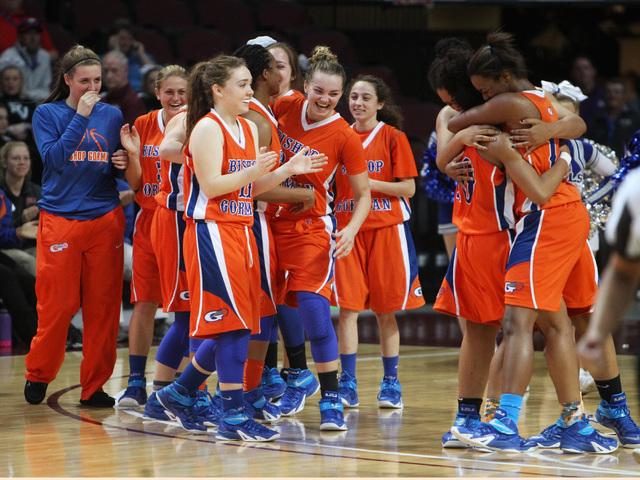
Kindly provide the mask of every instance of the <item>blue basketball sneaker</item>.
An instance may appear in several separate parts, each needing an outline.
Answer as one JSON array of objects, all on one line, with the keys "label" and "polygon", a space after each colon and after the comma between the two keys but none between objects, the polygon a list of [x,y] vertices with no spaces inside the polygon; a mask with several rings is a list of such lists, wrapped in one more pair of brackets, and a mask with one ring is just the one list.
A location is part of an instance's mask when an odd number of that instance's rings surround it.
[{"label": "blue basketball sneaker", "polygon": [[[461,404],[454,423],[454,426],[459,427],[464,427],[472,429],[476,427],[481,422],[481,418],[475,405],[471,405]],[[458,440],[452,433],[451,430],[443,435],[442,440],[442,448],[467,448],[470,446]]]},{"label": "blue basketball sneaker", "polygon": [[277,368],[270,369],[265,365],[263,369],[261,384],[264,396],[269,401],[277,399],[283,395],[287,385],[281,376]]},{"label": "blue basketball sneaker", "polygon": [[272,422],[278,420],[281,416],[280,408],[276,405],[270,403],[264,395],[261,387],[260,386],[250,391],[244,393],[244,399],[247,406],[247,415],[259,421]]},{"label": "blue basketball sneaker", "polygon": [[320,431],[343,431],[348,429],[344,418],[344,408],[337,392],[325,391],[319,403],[321,416]]},{"label": "blue basketball sneaker", "polygon": [[636,448],[640,446],[640,428],[630,416],[630,412],[627,405],[625,392],[612,396],[610,403],[602,400],[595,413],[596,420],[602,425],[615,431],[619,441],[622,446],[628,448]]},{"label": "blue basketball sneaker", "polygon": [[287,387],[282,397],[275,403],[280,409],[283,416],[293,415],[303,410],[306,399],[316,393],[320,387],[319,383],[311,371],[307,369],[303,370],[297,369],[289,369],[287,381]]},{"label": "blue basketball sneaker", "polygon": [[568,427],[561,427],[561,438],[560,449],[569,453],[587,453],[606,454],[615,451],[618,447],[618,443],[615,439],[604,437],[595,429],[590,424],[583,414],[583,418]]},{"label": "blue basketball sneaker", "polygon": [[398,381],[397,377],[385,376],[381,384],[381,389],[377,397],[378,401],[378,408],[403,408],[403,403],[401,391],[402,388]]},{"label": "blue basketball sneaker", "polygon": [[347,372],[343,370],[339,382],[339,387],[338,392],[343,406],[348,407],[355,407],[359,406],[358,394],[357,389],[357,381],[355,377],[353,377]]},{"label": "blue basketball sneaker", "polygon": [[164,408],[157,399],[155,390],[149,397],[144,410],[143,419],[152,420],[171,421],[170,417],[166,413]]},{"label": "blue basketball sneaker", "polygon": [[200,420],[194,409],[197,398],[195,393],[190,395],[186,388],[176,383],[173,383],[156,392],[157,399],[165,409],[167,414],[171,419],[175,420],[186,430],[191,433],[198,434],[207,434],[207,428]]},{"label": "blue basketball sneaker", "polygon": [[454,426],[451,430],[455,437],[463,442],[475,447],[483,451],[501,451],[511,453],[520,453],[531,452],[537,449],[537,444],[528,441],[519,436],[517,424],[507,417],[505,412],[499,408],[496,412],[494,419],[490,422],[485,424],[481,423],[475,427],[475,433],[469,436],[461,435],[459,429]]},{"label": "blue basketball sneaker", "polygon": [[561,444],[562,432],[561,428],[562,426],[562,419],[559,419],[556,423],[542,430],[540,434],[528,438],[528,441],[536,443],[539,448],[544,448],[548,449],[559,448]]},{"label": "blue basketball sneaker", "polygon": [[205,387],[205,391],[199,390],[196,391],[196,401],[193,408],[200,422],[207,427],[214,427],[219,425],[223,412],[222,405],[222,401],[220,397],[216,398],[211,396]]},{"label": "blue basketball sneaker", "polygon": [[217,439],[224,440],[252,442],[263,442],[272,441],[277,439],[281,436],[278,431],[268,428],[260,424],[248,416],[244,406],[237,409],[232,409],[225,412],[220,423],[216,437]]},{"label": "blue basketball sneaker", "polygon": [[142,406],[147,402],[146,380],[144,377],[141,379],[129,381],[128,385],[124,393],[117,401],[116,408],[121,409],[133,409]]}]

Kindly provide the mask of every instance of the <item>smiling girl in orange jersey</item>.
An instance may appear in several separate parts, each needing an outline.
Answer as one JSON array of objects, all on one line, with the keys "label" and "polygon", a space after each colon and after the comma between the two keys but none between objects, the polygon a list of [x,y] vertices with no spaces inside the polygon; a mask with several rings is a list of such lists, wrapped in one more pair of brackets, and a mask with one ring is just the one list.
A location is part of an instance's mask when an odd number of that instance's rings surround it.
[{"label": "smiling girl in orange jersey", "polygon": [[[356,123],[352,126],[362,142],[368,164],[369,183],[372,190],[372,209],[356,236],[353,252],[336,263],[336,300],[340,308],[339,331],[340,358],[342,369],[339,391],[343,405],[355,406],[359,405],[355,374],[358,339],[357,323],[358,313],[369,308],[375,312],[379,327],[384,375],[378,399],[378,406],[386,408],[403,408],[401,389],[397,376],[400,336],[394,311],[420,307],[425,304],[418,276],[418,263],[411,233],[407,222],[411,214],[408,200],[415,192],[416,167],[411,148],[405,134],[400,131],[402,120],[398,107],[392,104],[389,87],[378,77],[368,75],[358,77],[349,90],[349,106]],[[343,167],[336,176],[336,218],[340,229],[350,221],[354,196]]]},{"label": "smiling girl in orange jersey", "polygon": [[[338,341],[331,321],[329,298],[334,277],[333,272],[335,259],[349,254],[353,247],[355,236],[370,210],[371,202],[366,163],[361,142],[357,135],[334,109],[343,91],[346,76],[342,67],[327,47],[315,47],[305,78],[305,89],[308,99],[295,95],[282,96],[273,107],[278,120],[282,149],[288,159],[305,147],[310,147],[312,152],[321,152],[327,155],[329,162],[321,172],[288,178],[285,186],[301,186],[315,190],[315,207],[300,214],[292,213],[290,204],[270,205],[274,218],[272,225],[280,267],[289,271],[286,301],[291,307],[297,304],[299,315],[311,344],[312,354],[316,364],[322,392],[320,403],[321,419],[320,430],[345,430],[343,407],[338,395]],[[333,197],[331,186],[339,169],[344,167],[354,192],[354,205],[352,218],[347,225],[336,233],[336,223],[332,210]],[[278,403],[283,413],[295,413],[303,408],[307,392],[305,388],[308,378],[299,378],[300,372],[293,369],[289,372],[287,390]]]},{"label": "smiling girl in orange jersey", "polygon": [[264,149],[258,154],[257,131],[255,124],[238,116],[247,111],[252,94],[250,73],[241,58],[222,55],[195,66],[190,77],[186,129],[187,135],[185,181],[185,215],[188,219],[184,240],[184,251],[191,305],[191,336],[204,339],[191,362],[177,380],[157,393],[158,402],[191,433],[206,433],[206,427],[194,410],[197,389],[213,372],[217,370],[224,412],[216,436],[224,440],[269,441],[278,438],[279,433],[255,422],[246,410],[242,387],[244,366],[250,334],[259,326],[260,276],[256,242],[250,227],[253,223],[253,196],[274,187],[290,175],[317,171],[326,163],[322,155],[305,156],[306,148],[287,164],[275,170],[278,155]]},{"label": "smiling girl in orange jersey", "polygon": [[161,167],[162,161],[159,155],[159,147],[164,135],[165,128],[170,119],[186,104],[187,73],[183,67],[175,65],[163,68],[158,75],[156,93],[163,107],[137,118],[133,126],[135,138],[128,134],[128,126],[123,127],[123,140],[132,140],[125,144],[129,151],[131,159],[126,175],[130,186],[136,193],[135,199],[141,209],[136,219],[133,241],[133,255],[131,291],[131,300],[134,306],[129,329],[129,361],[130,371],[127,388],[117,403],[118,408],[135,408],[145,404],[147,400],[145,371],[147,358],[153,338],[154,319],[158,307],[162,302],[161,277],[154,247],[152,243],[152,223],[158,204],[155,197],[160,191],[162,183]]}]

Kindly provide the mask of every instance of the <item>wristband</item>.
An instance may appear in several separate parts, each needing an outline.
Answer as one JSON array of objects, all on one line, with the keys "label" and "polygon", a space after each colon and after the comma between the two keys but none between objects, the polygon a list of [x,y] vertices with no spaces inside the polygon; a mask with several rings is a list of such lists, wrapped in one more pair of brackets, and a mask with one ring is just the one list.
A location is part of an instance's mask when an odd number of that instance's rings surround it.
[{"label": "wristband", "polygon": [[570,168],[571,164],[572,158],[570,154],[564,151],[560,153],[559,157],[564,160],[566,161]]}]

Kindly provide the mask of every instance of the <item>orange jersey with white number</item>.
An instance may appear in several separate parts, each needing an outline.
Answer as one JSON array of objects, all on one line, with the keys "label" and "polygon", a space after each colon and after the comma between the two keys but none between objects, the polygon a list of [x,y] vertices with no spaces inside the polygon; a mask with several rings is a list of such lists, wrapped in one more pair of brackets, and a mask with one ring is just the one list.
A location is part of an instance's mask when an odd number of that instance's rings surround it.
[{"label": "orange jersey with white number", "polygon": [[514,201],[514,188],[512,183],[500,169],[482,159],[475,147],[465,147],[463,160],[470,161],[474,170],[473,179],[465,184],[458,184],[455,191],[453,211],[453,223],[458,227],[460,231],[468,235],[491,234],[514,227],[513,205]]},{"label": "orange jersey with white number", "polygon": [[[232,223],[249,226],[253,225],[253,182],[232,192],[209,199],[200,188],[198,180],[195,174],[193,159],[187,145],[185,151],[187,151],[184,181],[185,203],[185,216],[197,220],[206,220],[219,222]],[[241,117],[236,117],[239,127],[239,138],[234,134],[213,108],[204,118],[210,118],[219,124],[224,137],[223,156],[221,171],[222,175],[234,173],[255,164],[256,155],[255,141],[248,121]]]},{"label": "orange jersey with white number", "polygon": [[[361,140],[367,162],[368,174],[371,179],[387,182],[394,182],[396,178],[410,178],[417,177],[417,171],[412,151],[406,135],[392,126],[379,122],[373,130],[366,132],[359,132],[352,127]],[[372,203],[370,212],[359,231],[394,225],[407,221],[410,217],[411,212],[408,198],[390,195],[371,190]],[[355,206],[354,194],[349,181],[346,169],[343,165],[339,170],[336,179],[336,189],[335,214],[339,229],[344,228],[350,220]]]},{"label": "orange jersey with white number", "polygon": [[283,152],[287,161],[305,146],[310,148],[310,154],[322,153],[327,156],[328,162],[320,172],[294,176],[282,183],[287,187],[305,187],[314,189],[316,200],[312,209],[296,215],[291,214],[288,209],[289,204],[270,204],[269,210],[278,211],[277,216],[293,220],[299,220],[303,218],[318,217],[332,213],[333,194],[331,188],[339,167],[343,165],[348,175],[355,175],[366,171],[366,163],[361,141],[345,120],[337,113],[322,121],[310,123],[307,117],[307,99],[298,95],[289,95],[279,99],[274,106],[274,112],[278,122],[279,134]]},{"label": "orange jersey with white number", "polygon": [[157,208],[157,203],[154,197],[159,193],[162,180],[161,177],[161,159],[158,154],[160,145],[164,137],[164,133],[165,127],[162,116],[163,109],[150,112],[145,115],[139,117],[135,120],[134,125],[140,137],[141,144],[140,157],[140,161],[142,173],[142,185],[135,196],[135,200],[143,209],[153,211]]},{"label": "orange jersey with white number", "polygon": [[[543,205],[538,205],[533,202],[516,186],[515,204],[516,220],[529,213],[581,200],[580,193],[574,185],[563,181],[549,201]],[[540,176],[555,164],[560,155],[558,139],[551,139],[524,158],[535,168]],[[530,90],[519,92],[533,103],[539,111],[543,122],[554,122],[559,119],[552,103],[546,98],[544,90]],[[518,150],[524,156],[526,148],[522,147]]]}]

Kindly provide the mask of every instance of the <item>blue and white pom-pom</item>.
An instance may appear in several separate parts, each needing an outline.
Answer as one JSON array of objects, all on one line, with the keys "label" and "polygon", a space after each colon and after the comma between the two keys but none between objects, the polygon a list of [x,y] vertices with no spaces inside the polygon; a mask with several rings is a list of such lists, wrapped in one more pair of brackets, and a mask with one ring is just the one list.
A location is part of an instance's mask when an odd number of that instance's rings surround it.
[{"label": "blue and white pom-pom", "polygon": [[430,142],[429,146],[425,149],[423,159],[423,166],[420,173],[421,181],[424,187],[428,197],[432,200],[442,203],[453,203],[456,185],[456,182],[439,170],[436,163],[436,157],[437,151],[436,146],[436,142]]}]

